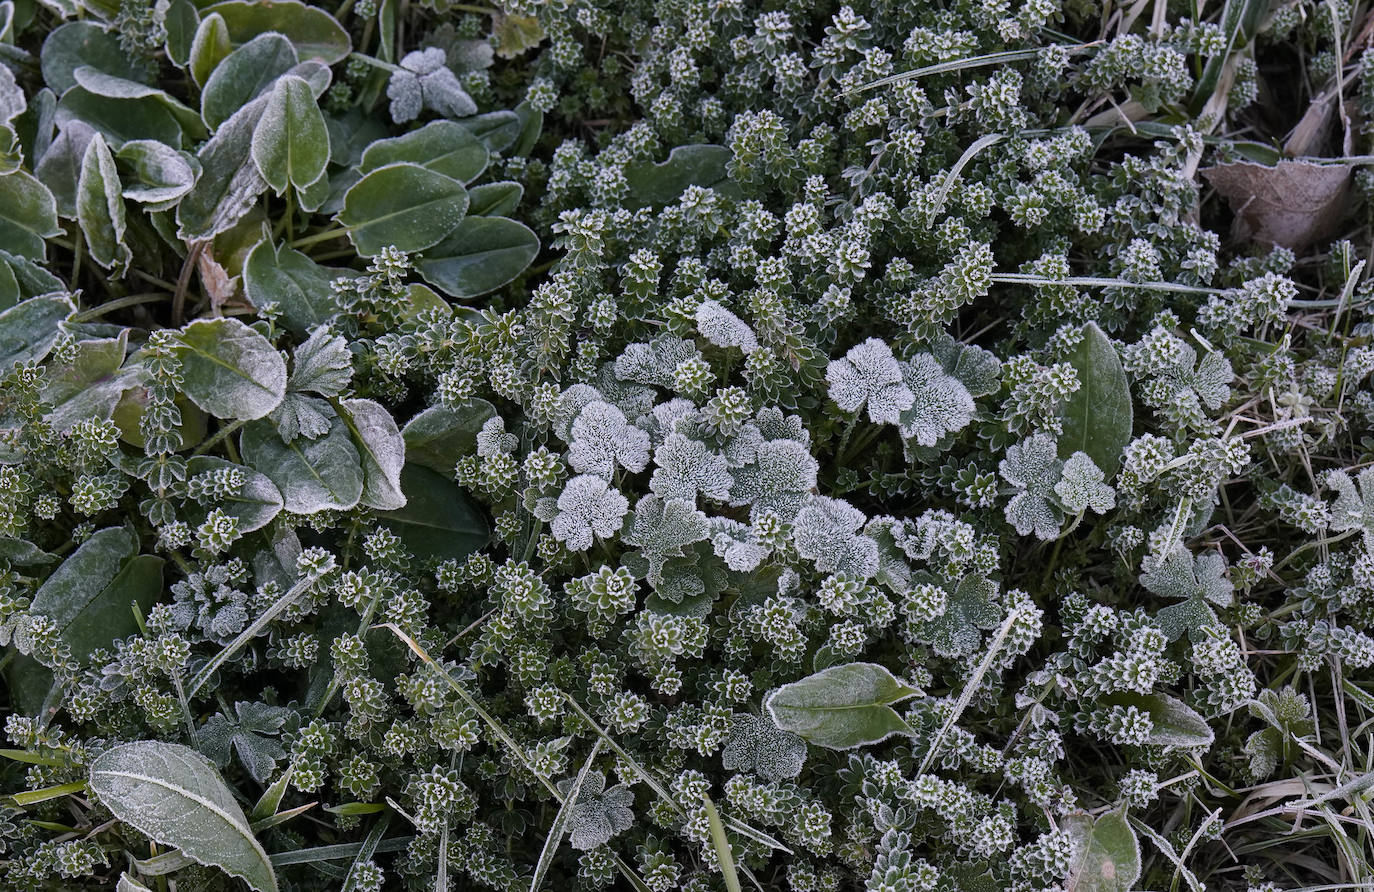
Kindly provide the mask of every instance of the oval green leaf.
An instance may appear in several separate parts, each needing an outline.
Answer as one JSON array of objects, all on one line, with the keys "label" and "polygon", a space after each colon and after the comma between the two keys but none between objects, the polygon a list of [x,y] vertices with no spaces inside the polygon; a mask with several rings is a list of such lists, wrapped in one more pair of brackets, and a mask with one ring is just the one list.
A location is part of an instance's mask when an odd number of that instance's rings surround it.
[{"label": "oval green leaf", "polygon": [[1063,406],[1063,432],[1058,445],[1060,458],[1066,459],[1077,451],[1084,451],[1110,480],[1119,468],[1123,451],[1132,438],[1133,413],[1129,383],[1116,351],[1107,337],[1095,323],[1089,322],[1084,328],[1083,336],[1068,360],[1078,373],[1080,389],[1070,396]]},{"label": "oval green leaf", "polygon": [[203,173],[177,206],[178,235],[188,241],[208,239],[230,228],[247,214],[267,187],[251,157],[252,135],[266,105],[266,97],[259,97],[230,117],[196,155]]},{"label": "oval green leaf", "polygon": [[1141,694],[1130,692],[1105,695],[1100,702],[1109,705],[1132,706],[1149,715],[1153,726],[1147,742],[1151,744],[1173,747],[1207,747],[1215,740],[1214,733],[1204,718],[1185,703],[1171,696],[1163,694]]},{"label": "oval green leaf", "polygon": [[115,155],[117,161],[125,164],[132,177],[123,187],[123,198],[145,204],[154,205],[176,200],[191,190],[199,173],[199,166],[194,157],[154,140],[135,140],[124,144]]},{"label": "oval green leaf", "polygon": [[1123,811],[1111,811],[1094,818],[1086,814],[1073,814],[1063,817],[1061,825],[1070,838],[1073,855],[1065,886],[1066,892],[1131,892],[1141,874],[1141,860],[1138,840]]},{"label": "oval green leaf", "polygon": [[113,156],[103,138],[98,133],[89,141],[83,160],[77,187],[76,205],[77,217],[91,257],[103,268],[111,271],[117,276],[122,276],[132,259],[132,253],[125,241],[126,217],[121,184]]},{"label": "oval green leaf", "polygon": [[218,418],[248,420],[265,417],[280,403],[285,394],[287,371],[285,360],[265,337],[234,317],[195,321],[186,326],[180,336],[183,391],[196,405]]},{"label": "oval green leaf", "polygon": [[46,356],[59,336],[59,324],[75,312],[75,306],[66,294],[48,294],[28,299],[0,313],[0,372],[7,371],[15,365],[36,362]]},{"label": "oval green leaf", "polygon": [[136,57],[124,52],[116,35],[95,22],[87,20],[71,22],[59,26],[50,33],[44,42],[40,58],[41,69],[45,82],[60,96],[76,84],[74,72],[77,67],[90,66],[108,74],[136,81],[147,81],[149,76]]},{"label": "oval green leaf", "polygon": [[219,64],[229,55],[233,48],[227,26],[222,16],[212,13],[203,17],[198,24],[191,46],[188,68],[194,82],[203,88]]},{"label": "oval green leaf", "polygon": [[467,298],[482,295],[510,282],[528,267],[540,250],[539,239],[532,230],[520,223],[504,217],[467,217],[452,234],[425,252],[415,265],[424,280],[454,298]]},{"label": "oval green leaf", "polygon": [[55,197],[44,184],[27,171],[17,170],[0,177],[0,245],[9,252],[41,261],[45,258],[45,239],[60,234]]},{"label": "oval green leaf", "polygon": [[765,699],[764,706],[778,728],[797,734],[809,742],[829,749],[844,750],[879,742],[895,734],[914,734],[913,730],[890,705],[918,695],[918,690],[897,679],[885,667],[872,663],[860,662],[831,667],[775,690]]},{"label": "oval green leaf", "polygon": [[487,420],[496,415],[495,407],[485,399],[475,398],[462,405],[452,408],[441,405],[432,406],[412,418],[402,430],[408,462],[424,466],[452,479],[456,462],[464,456],[476,453],[476,436]]},{"label": "oval green leaf", "polygon": [[140,741],[112,747],[91,763],[89,781],[93,791],[118,819],[158,842],[172,846],[199,864],[215,867],[245,882],[257,892],[277,892],[276,876],[266,853],[254,836],[241,809],[211,761],[188,747],[160,741]]},{"label": "oval green leaf", "polygon": [[348,425],[359,451],[364,471],[364,487],[360,502],[369,507],[381,510],[396,510],[405,506],[406,499],[402,491],[400,476],[405,463],[406,449],[402,435],[390,413],[378,403],[369,399],[346,399],[340,401],[344,419]]},{"label": "oval green leaf", "polygon": [[508,180],[476,186],[469,189],[470,204],[468,214],[476,216],[505,216],[516,210],[523,195],[523,185]]},{"label": "oval green leaf", "polygon": [[469,202],[467,192],[462,182],[412,163],[399,163],[377,169],[366,175],[348,191],[338,221],[350,229],[349,235],[359,253],[372,257],[389,245],[411,254],[435,246],[455,231],[463,220]]},{"label": "oval green leaf", "polygon": [[264,240],[251,251],[244,266],[243,280],[246,296],[255,307],[260,308],[273,301],[280,306],[283,320],[287,328],[297,334],[305,334],[312,328],[325,322],[334,313],[331,282],[343,272],[319,265],[305,254],[285,246],[277,247],[269,240]]},{"label": "oval green leaf", "polygon": [[433,122],[401,136],[374,142],[363,153],[360,166],[361,173],[366,174],[388,165],[403,162],[415,164],[465,183],[475,180],[486,168],[488,161],[488,151],[484,144],[465,127],[453,121],[442,120]]},{"label": "oval green leaf", "polygon": [[316,102],[311,86],[299,77],[288,75],[277,79],[252,138],[251,153],[260,174],[279,196],[290,186],[303,187],[322,178],[329,159],[329,138],[324,118]]},{"label": "oval green leaf", "polygon": [[228,119],[239,109],[272,88],[275,81],[298,63],[299,59],[292,43],[280,34],[270,33],[260,35],[229,53],[209,76],[202,93],[201,102],[201,116],[208,127],[215,128]]},{"label": "oval green leaf", "polygon": [[628,166],[624,173],[630,194],[624,206],[631,209],[676,203],[685,189],[694,185],[713,189],[732,196],[738,195],[738,187],[728,178],[727,165],[733,156],[730,149],[716,145],[687,145],[674,148],[662,163],[642,162]]},{"label": "oval green leaf", "polygon": [[[248,533],[262,528],[272,521],[284,507],[283,497],[275,484],[265,475],[251,468],[211,456],[195,456],[187,464],[188,479],[204,473],[225,470],[236,470],[244,475],[245,481],[236,494],[216,497],[214,505],[237,520],[239,533]],[[192,508],[191,513],[198,524],[206,512],[203,508]]]},{"label": "oval green leaf", "polygon": [[330,66],[344,60],[353,48],[348,33],[333,16],[318,7],[306,5],[298,0],[228,0],[202,9],[202,15],[217,14],[223,17],[232,43],[242,44],[261,34],[275,32],[289,38],[302,59],[317,58]]}]

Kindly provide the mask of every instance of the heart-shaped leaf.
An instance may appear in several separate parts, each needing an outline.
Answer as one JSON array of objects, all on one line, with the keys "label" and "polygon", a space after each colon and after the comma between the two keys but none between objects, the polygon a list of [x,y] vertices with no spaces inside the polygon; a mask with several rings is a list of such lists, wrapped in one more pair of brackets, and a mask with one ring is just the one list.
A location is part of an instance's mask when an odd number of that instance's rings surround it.
[{"label": "heart-shaped leaf", "polygon": [[482,295],[502,286],[519,276],[539,253],[540,243],[534,232],[522,224],[504,217],[474,217],[465,218],[452,234],[424,252],[415,267],[426,281],[452,297],[467,298]]},{"label": "heart-shaped leaf", "polygon": [[280,403],[285,394],[287,372],[285,360],[266,338],[236,318],[220,318],[195,321],[186,326],[180,337],[183,391],[195,404],[218,418],[249,420],[265,417]]},{"label": "heart-shaped leaf", "polygon": [[1067,400],[1063,408],[1063,433],[1058,442],[1059,456],[1065,460],[1077,451],[1085,452],[1110,480],[1120,465],[1122,453],[1132,436],[1133,414],[1129,383],[1116,351],[1107,337],[1095,323],[1090,322],[1085,326],[1082,338],[1068,359],[1078,374],[1080,386]]},{"label": "heart-shaped leaf", "polygon": [[1068,835],[1073,847],[1073,857],[1065,886],[1066,892],[1131,892],[1140,876],[1141,866],[1139,843],[1123,812],[1119,810],[1105,813],[1095,818],[1085,814],[1071,814],[1061,819],[1061,826]]},{"label": "heart-shaped leaf", "polygon": [[441,242],[455,230],[463,220],[469,201],[465,187],[457,180],[415,164],[399,163],[372,170],[348,191],[338,221],[351,229],[349,235],[360,254],[373,257],[388,245],[409,253],[421,251]]},{"label": "heart-shaped leaf", "polygon": [[91,763],[89,780],[92,790],[116,817],[156,841],[175,848],[199,864],[215,867],[244,881],[257,892],[277,892],[277,883],[270,860],[253,834],[241,808],[211,762],[187,746],[159,741],[139,741],[110,748]]},{"label": "heart-shaped leaf", "polygon": [[913,734],[913,730],[891,706],[916,695],[919,691],[896,678],[882,665],[860,662],[831,667],[775,690],[765,699],[764,706],[777,728],[796,734],[811,743],[831,749],[844,750],[875,743],[895,734]]},{"label": "heart-shaped leaf", "polygon": [[277,79],[252,138],[251,153],[260,173],[277,194],[282,194],[289,186],[304,187],[322,178],[329,160],[329,139],[325,121],[309,84],[299,77],[288,75]]},{"label": "heart-shaped leaf", "polygon": [[245,462],[271,479],[281,493],[287,510],[297,514],[310,514],[326,510],[347,510],[357,505],[363,493],[364,473],[360,456],[342,419],[336,418],[328,433],[316,439],[298,438],[288,444],[281,439],[274,424],[268,421],[258,421],[246,426],[241,437],[241,450]]}]

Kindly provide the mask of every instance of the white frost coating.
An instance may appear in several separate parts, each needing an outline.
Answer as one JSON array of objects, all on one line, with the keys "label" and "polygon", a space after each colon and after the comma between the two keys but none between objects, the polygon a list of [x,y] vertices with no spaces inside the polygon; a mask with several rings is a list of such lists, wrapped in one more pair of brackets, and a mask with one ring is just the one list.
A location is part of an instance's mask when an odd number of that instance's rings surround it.
[{"label": "white frost coating", "polygon": [[287,372],[285,360],[266,338],[236,318],[219,318],[192,322],[181,332],[179,355],[182,364],[183,392],[200,408],[220,419],[252,420],[268,416],[281,402],[286,392]]},{"label": "white frost coating", "polygon": [[869,418],[876,423],[896,423],[899,414],[912,406],[914,396],[903,380],[902,369],[886,342],[876,338],[871,338],[851,348],[844,357],[830,362],[826,374],[830,398],[845,412],[857,412],[867,404]]},{"label": "white frost coating", "polygon": [[117,818],[159,842],[175,847],[198,864],[215,867],[245,881],[258,892],[276,892],[277,886],[269,858],[253,835],[241,809],[209,760],[185,746],[157,741],[141,741],[117,746],[98,757],[91,765],[90,782],[92,789]]},{"label": "white frost coating", "polygon": [[242,435],[241,448],[245,463],[269,477],[281,492],[287,510],[299,514],[310,514],[325,510],[349,510],[357,504],[363,492],[363,469],[360,456],[342,420],[337,420],[327,435],[316,440],[297,440],[288,445],[279,438],[272,423],[257,422],[246,427]]},{"label": "white frost coating", "polygon": [[707,299],[698,306],[695,317],[699,331],[704,338],[714,345],[720,347],[735,347],[747,354],[753,352],[758,346],[757,338],[752,328],[735,314],[713,299]]},{"label": "white frost coating", "polygon": [[363,491],[361,497],[362,504],[380,510],[395,510],[405,506],[407,500],[401,490],[400,477],[405,461],[405,445],[404,440],[394,420],[384,407],[370,399],[350,399],[341,401],[341,405],[349,416],[357,438],[363,469]]},{"label": "white frost coating", "polygon": [[938,440],[946,434],[960,430],[971,422],[975,409],[975,403],[967,388],[956,378],[946,373],[937,359],[929,354],[922,353],[914,356],[910,362],[902,364],[902,378],[912,395],[912,403],[899,414],[900,433],[904,438],[913,439],[921,446],[934,446]]}]

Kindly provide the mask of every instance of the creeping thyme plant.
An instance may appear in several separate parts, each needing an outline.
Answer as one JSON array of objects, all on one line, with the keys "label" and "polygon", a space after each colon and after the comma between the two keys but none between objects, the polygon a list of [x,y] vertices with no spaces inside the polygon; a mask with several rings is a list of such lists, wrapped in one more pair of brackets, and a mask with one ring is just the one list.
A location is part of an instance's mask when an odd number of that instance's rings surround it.
[{"label": "creeping thyme plant", "polygon": [[1053,0],[502,0],[493,8],[447,0],[347,0],[333,9],[292,0],[0,0],[0,778],[0,890],[741,890],[914,892],[1348,889],[1374,884],[1374,634],[1374,293],[1366,269],[1374,123],[1374,12],[1354,0],[1229,0],[1218,4]]}]

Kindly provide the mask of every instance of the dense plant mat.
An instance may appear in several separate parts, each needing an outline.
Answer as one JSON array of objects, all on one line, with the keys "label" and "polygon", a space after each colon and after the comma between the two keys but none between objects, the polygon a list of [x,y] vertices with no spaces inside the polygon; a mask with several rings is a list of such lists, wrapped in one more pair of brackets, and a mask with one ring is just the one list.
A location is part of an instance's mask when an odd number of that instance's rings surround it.
[{"label": "dense plant mat", "polygon": [[472,3],[347,0],[335,8],[285,0],[0,0],[0,713],[0,888],[7,890],[753,890],[1344,890],[1374,883],[1374,636],[1374,369],[1368,253],[1374,9],[1353,0],[1227,0],[1223,2],[650,0]]}]

